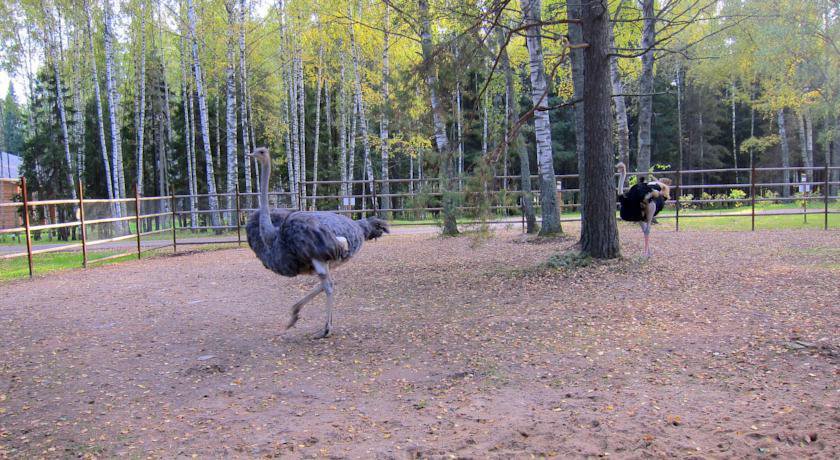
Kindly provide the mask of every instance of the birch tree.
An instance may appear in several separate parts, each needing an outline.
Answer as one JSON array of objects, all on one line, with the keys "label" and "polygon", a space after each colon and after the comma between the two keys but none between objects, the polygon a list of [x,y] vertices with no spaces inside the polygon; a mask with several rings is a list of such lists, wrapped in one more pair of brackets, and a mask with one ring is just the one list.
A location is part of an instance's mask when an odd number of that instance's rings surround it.
[{"label": "birch tree", "polygon": [[188,10],[189,38],[191,41],[194,74],[194,79],[196,87],[196,93],[198,98],[202,140],[202,144],[205,156],[205,166],[209,209],[211,212],[211,223],[213,227],[218,227],[220,224],[218,212],[218,199],[215,182],[214,166],[210,142],[209,129],[209,121],[205,90],[202,77],[197,36],[196,33],[196,15],[193,0],[187,0]]},{"label": "birch tree", "polygon": [[443,116],[443,110],[439,98],[438,80],[433,60],[431,29],[429,11],[429,5],[427,0],[419,0],[419,7],[421,26],[420,32],[423,61],[423,71],[430,100],[434,129],[435,143],[441,158],[440,163],[441,187],[443,195],[443,212],[444,216],[442,233],[448,237],[459,234],[456,221],[456,209],[451,180],[453,167],[452,154],[446,133],[446,128]]},{"label": "birch tree", "polygon": [[392,207],[390,194],[389,171],[389,132],[390,90],[389,92],[390,76],[389,49],[390,45],[390,5],[386,3],[385,5],[384,20],[382,62],[382,105],[380,117],[380,140],[381,162],[381,209],[386,210],[382,215],[385,219],[390,218],[392,213],[389,211]]},{"label": "birch tree", "polygon": [[545,107],[548,99],[548,88],[546,78],[540,32],[541,14],[541,0],[520,0],[523,16],[523,21],[526,28],[526,40],[529,56],[531,95],[534,106],[538,108],[534,115],[534,120],[540,180],[540,199],[542,214],[542,228],[539,235],[550,235],[562,232],[559,212],[556,199],[556,185],[551,138],[550,119],[548,110],[538,110]]},{"label": "birch tree", "polygon": [[651,139],[653,83],[654,75],[653,71],[654,63],[654,48],[656,37],[656,16],[654,8],[654,0],[639,0],[644,19],[643,24],[641,46],[643,51],[642,58],[642,70],[639,80],[639,105],[637,170],[643,174],[649,171],[651,164]]},{"label": "birch tree", "polygon": [[[229,33],[227,50],[228,64],[226,70],[226,160],[227,170],[226,189],[227,194],[226,203],[226,209],[234,209],[235,205],[233,195],[236,191],[236,187],[238,179],[237,127],[237,121],[236,77],[235,72],[236,64],[235,55],[236,17],[236,5],[234,0],[227,0],[225,4],[228,15],[228,29]],[[235,221],[238,217],[234,211],[229,211],[228,225],[235,225]]]}]

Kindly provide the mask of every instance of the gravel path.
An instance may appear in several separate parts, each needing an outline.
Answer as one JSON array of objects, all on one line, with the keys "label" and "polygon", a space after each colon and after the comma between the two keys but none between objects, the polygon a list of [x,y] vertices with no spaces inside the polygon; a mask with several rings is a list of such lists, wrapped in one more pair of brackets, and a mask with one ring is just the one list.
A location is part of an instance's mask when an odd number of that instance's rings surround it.
[{"label": "gravel path", "polygon": [[444,239],[427,234],[397,235],[369,243],[358,257],[337,272],[336,335],[326,340],[310,340],[323,322],[323,299],[306,307],[296,328],[283,332],[289,306],[315,283],[311,277],[285,279],[266,271],[246,248],[129,262],[0,285],[0,457],[137,457],[442,458],[617,457],[744,458],[774,456],[782,458],[837,458],[840,454],[840,357],[840,231],[796,231],[701,233],[654,232],[655,259],[639,262],[640,234],[636,227],[621,225],[625,259],[566,271],[542,268],[548,255],[572,246],[574,239],[536,243],[502,231],[485,241],[468,237]]}]

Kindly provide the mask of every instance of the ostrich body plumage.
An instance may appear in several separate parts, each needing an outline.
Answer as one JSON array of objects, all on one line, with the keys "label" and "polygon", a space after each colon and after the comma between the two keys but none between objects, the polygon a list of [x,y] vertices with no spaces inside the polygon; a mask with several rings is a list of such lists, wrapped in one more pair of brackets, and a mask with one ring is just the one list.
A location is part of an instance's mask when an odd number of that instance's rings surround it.
[{"label": "ostrich body plumage", "polygon": [[[283,276],[292,277],[302,274],[310,274],[314,272],[313,260],[321,261],[334,266],[351,258],[361,249],[364,241],[381,236],[384,222],[376,217],[355,221],[339,214],[327,212],[296,211],[285,209],[272,209],[270,213],[271,223],[277,230],[277,236],[266,243],[260,233],[260,210],[254,212],[249,218],[246,228],[248,244],[266,268]],[[346,246],[339,238],[346,240]]]}]

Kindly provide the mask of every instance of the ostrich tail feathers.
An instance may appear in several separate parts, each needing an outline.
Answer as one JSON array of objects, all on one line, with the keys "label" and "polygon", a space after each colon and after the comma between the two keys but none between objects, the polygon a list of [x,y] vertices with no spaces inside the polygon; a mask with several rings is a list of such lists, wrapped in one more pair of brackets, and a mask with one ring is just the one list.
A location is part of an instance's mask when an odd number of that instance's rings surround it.
[{"label": "ostrich tail feathers", "polygon": [[356,221],[363,231],[365,240],[369,240],[381,237],[386,233],[390,233],[388,222],[386,220],[373,216],[366,219]]}]

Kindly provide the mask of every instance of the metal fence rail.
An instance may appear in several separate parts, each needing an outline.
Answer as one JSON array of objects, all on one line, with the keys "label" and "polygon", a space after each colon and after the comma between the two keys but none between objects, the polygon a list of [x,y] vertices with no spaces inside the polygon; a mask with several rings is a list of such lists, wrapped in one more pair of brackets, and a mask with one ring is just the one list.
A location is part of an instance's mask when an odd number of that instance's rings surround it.
[{"label": "metal fence rail", "polygon": [[[210,209],[210,194],[151,196],[141,196],[135,191],[134,197],[118,199],[85,198],[84,187],[78,183],[78,199],[29,200],[25,179],[21,178],[21,202],[0,203],[0,208],[16,208],[22,217],[19,226],[0,229],[0,235],[23,235],[27,250],[0,255],[0,260],[27,257],[30,277],[34,274],[34,255],[81,249],[82,266],[133,255],[139,258],[145,252],[171,247],[177,253],[179,245],[231,243],[242,245],[242,228],[249,213],[256,209],[258,192],[241,193],[237,186],[235,193],[219,193],[213,196],[221,208]],[[826,167],[753,168],[656,171],[656,176],[673,178],[672,199],[666,203],[676,211],[657,218],[674,220],[677,232],[680,228],[680,219],[727,217],[751,218],[751,229],[755,230],[756,216],[800,215],[807,221],[809,215],[823,215],[823,229],[829,229],[829,215],[840,211],[830,210],[829,203],[839,198],[836,191],[840,184],[829,177],[840,168]],[[357,217],[378,213],[401,218],[406,221],[394,225],[428,225],[428,217],[443,211],[438,201],[443,195],[439,178],[373,180],[374,187],[369,191],[371,180],[345,181],[349,194],[341,195],[342,181],[301,181],[297,197],[287,192],[269,192],[269,206],[295,209],[328,210]],[[473,219],[465,223],[508,222],[520,212],[523,195],[517,184],[522,180],[520,176],[495,176],[483,191],[459,190],[465,201],[457,208],[461,214]],[[579,208],[579,187],[562,187],[563,181],[574,183],[580,179],[577,174],[556,175],[560,211],[567,214]],[[135,250],[89,260],[88,251],[91,247],[127,240],[135,240]],[[43,232],[73,232],[67,244],[41,249],[33,249],[33,241]],[[236,240],[202,239],[198,241],[178,240],[178,230],[217,233],[236,231]],[[799,212],[756,211],[757,202],[802,202]],[[749,212],[715,214],[691,212],[693,208],[710,206],[749,207]],[[171,233],[171,242],[142,249],[143,237]],[[695,180],[710,174],[732,175],[736,182],[706,183]],[[533,174],[533,206],[539,211],[539,177]],[[779,181],[777,174],[803,173],[802,180],[791,182]],[[393,206],[385,209],[378,205],[378,198],[391,197]],[[392,192],[385,194],[375,193],[387,182]],[[316,183],[321,188],[317,195],[306,195]],[[580,221],[580,216],[562,217],[561,222]],[[739,173],[748,173],[749,182],[740,182]],[[99,207],[95,217],[85,213],[95,206]],[[72,210],[75,214],[72,219],[61,219]],[[627,176],[639,177],[644,175],[635,171]],[[790,188],[797,188],[801,192],[791,195]],[[32,217],[42,217],[33,225]]]}]

